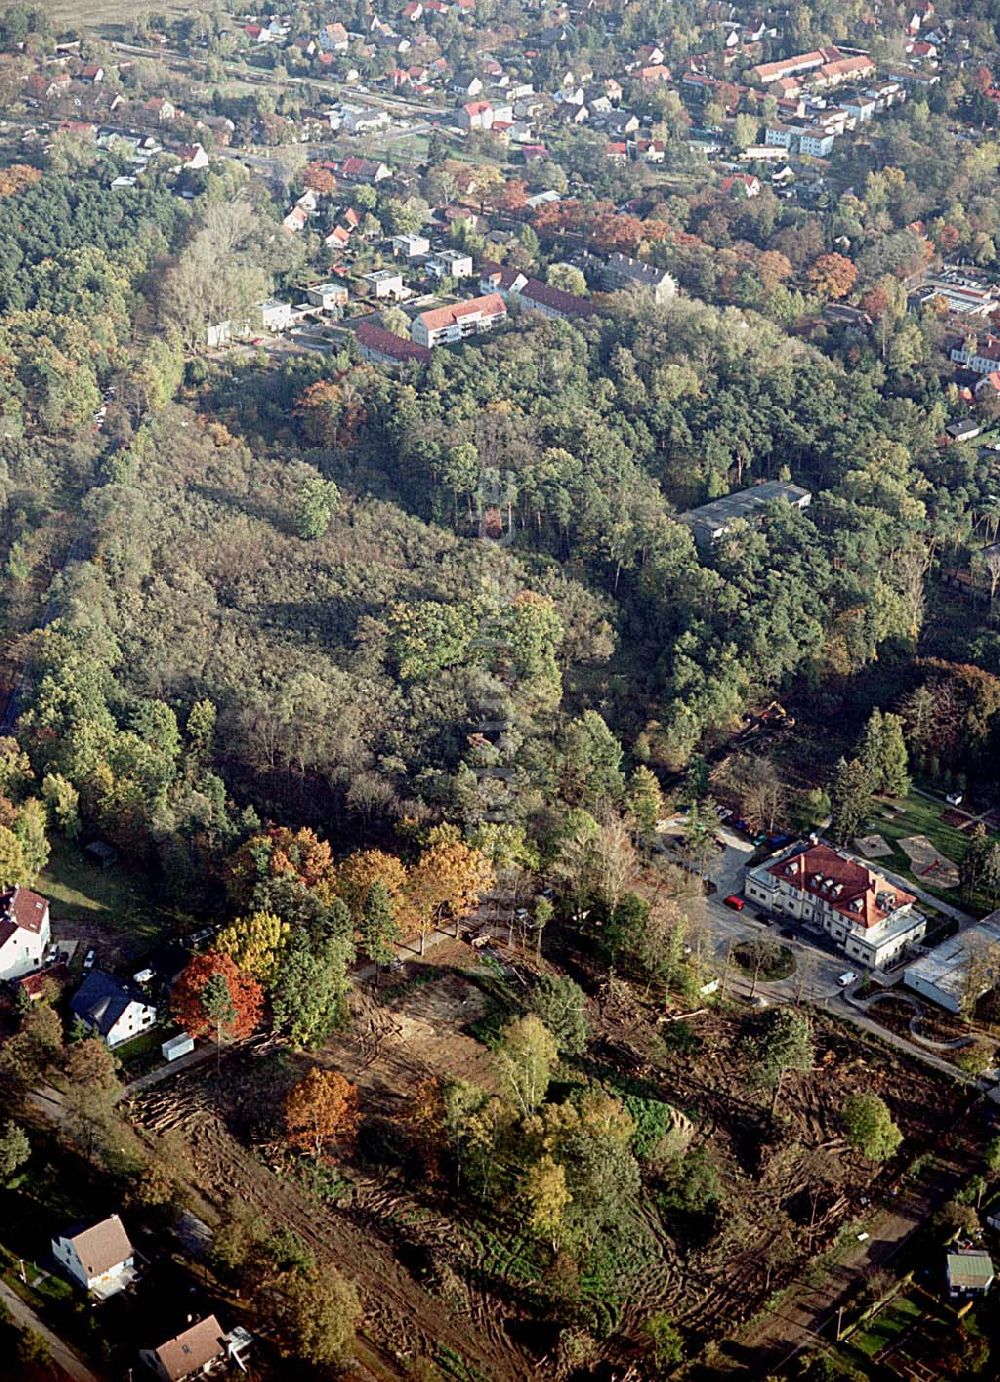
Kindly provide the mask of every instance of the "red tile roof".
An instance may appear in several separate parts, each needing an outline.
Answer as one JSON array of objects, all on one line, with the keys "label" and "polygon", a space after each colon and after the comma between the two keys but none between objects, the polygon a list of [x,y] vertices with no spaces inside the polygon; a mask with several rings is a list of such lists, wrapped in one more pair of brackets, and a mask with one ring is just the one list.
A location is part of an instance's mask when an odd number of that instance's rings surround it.
[{"label": "red tile roof", "polygon": [[0,894],[0,912],[6,920],[12,921],[17,927],[38,934],[42,927],[48,908],[47,900],[31,890],[18,886]]},{"label": "red tile roof", "polygon": [[520,293],[520,297],[547,307],[568,317],[588,317],[595,314],[596,309],[590,301],[577,295],[531,278]]},{"label": "red tile roof", "polygon": [[471,315],[505,315],[506,307],[500,295],[495,292],[477,298],[431,310],[420,314],[420,319],[428,331],[434,331],[454,324]]},{"label": "red tile roof", "polygon": [[823,900],[837,912],[867,929],[877,925],[898,909],[917,900],[914,896],[898,888],[856,861],[845,857],[826,845],[815,845],[809,849],[780,860],[767,871],[780,880]]},{"label": "red tile roof", "polygon": [[389,356],[401,362],[414,360],[423,362],[430,359],[432,353],[428,348],[398,336],[382,327],[367,321],[359,324],[355,333],[359,344],[378,353]]}]

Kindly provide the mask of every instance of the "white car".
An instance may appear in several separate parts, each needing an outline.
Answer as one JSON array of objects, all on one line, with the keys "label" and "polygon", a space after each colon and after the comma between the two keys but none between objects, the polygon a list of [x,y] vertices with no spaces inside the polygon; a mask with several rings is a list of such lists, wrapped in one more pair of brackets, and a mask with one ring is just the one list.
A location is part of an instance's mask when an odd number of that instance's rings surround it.
[{"label": "white car", "polygon": [[840,975],[837,980],[838,985],[843,988],[847,987],[858,979],[857,973],[849,971]]},{"label": "white car", "polygon": [[83,961],[83,970],[88,971],[92,969],[95,963],[96,957],[96,951],[92,948],[87,951]]}]

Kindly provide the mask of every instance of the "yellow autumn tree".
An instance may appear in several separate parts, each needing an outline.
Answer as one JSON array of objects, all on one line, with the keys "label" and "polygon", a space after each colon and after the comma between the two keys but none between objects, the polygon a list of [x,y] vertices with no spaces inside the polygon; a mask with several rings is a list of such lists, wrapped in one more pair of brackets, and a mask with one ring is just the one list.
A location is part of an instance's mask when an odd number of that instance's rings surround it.
[{"label": "yellow autumn tree", "polygon": [[220,932],[215,946],[218,951],[231,957],[239,969],[266,985],[273,979],[281,949],[288,935],[288,925],[272,912],[258,911],[244,918],[238,918]]},{"label": "yellow autumn tree", "polygon": [[554,1251],[557,1247],[562,1227],[564,1214],[572,1196],[567,1186],[565,1168],[546,1152],[528,1169],[523,1188],[523,1196],[527,1206],[530,1228],[539,1237],[549,1240]]},{"label": "yellow autumn tree", "polygon": [[337,868],[332,883],[332,890],[347,906],[356,925],[362,916],[373,884],[381,882],[398,913],[398,903],[407,885],[407,868],[400,859],[381,850],[371,849],[350,854]]}]

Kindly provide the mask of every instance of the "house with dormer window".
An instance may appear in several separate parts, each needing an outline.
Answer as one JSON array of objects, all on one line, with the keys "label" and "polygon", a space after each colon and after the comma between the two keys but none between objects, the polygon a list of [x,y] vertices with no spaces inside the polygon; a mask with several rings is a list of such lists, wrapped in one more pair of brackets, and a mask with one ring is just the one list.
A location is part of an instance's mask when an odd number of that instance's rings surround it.
[{"label": "house with dormer window", "polygon": [[927,920],[913,908],[916,897],[868,868],[865,864],[824,844],[798,844],[775,860],[769,860],[746,872],[745,896],[774,914],[792,917],[807,928],[826,933],[851,961],[870,969],[882,969],[895,962],[923,939]]}]

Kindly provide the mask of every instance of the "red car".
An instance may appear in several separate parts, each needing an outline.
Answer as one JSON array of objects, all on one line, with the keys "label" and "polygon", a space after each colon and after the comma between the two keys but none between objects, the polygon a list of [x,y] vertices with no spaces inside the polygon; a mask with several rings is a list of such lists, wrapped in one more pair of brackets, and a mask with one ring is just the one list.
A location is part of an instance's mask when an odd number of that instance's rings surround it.
[{"label": "red car", "polygon": [[741,912],[745,906],[745,900],[737,895],[733,894],[728,896],[724,899],[724,905],[736,911]]}]

